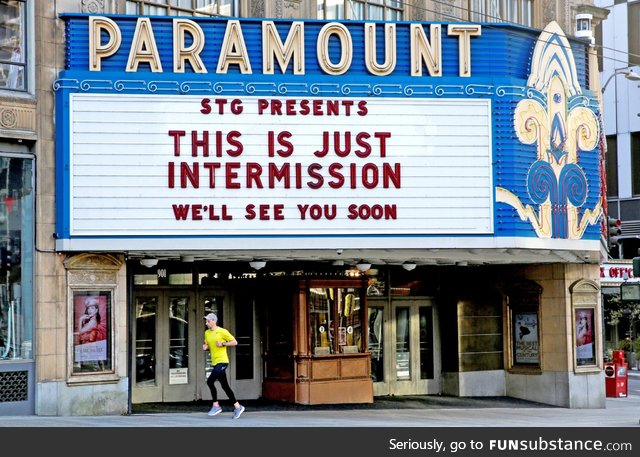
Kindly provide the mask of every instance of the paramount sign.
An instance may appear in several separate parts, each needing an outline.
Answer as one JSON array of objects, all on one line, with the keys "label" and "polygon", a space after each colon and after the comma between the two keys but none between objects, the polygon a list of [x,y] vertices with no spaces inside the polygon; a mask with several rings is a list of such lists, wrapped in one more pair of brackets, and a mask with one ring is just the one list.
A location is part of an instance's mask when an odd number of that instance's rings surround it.
[{"label": "paramount sign", "polygon": [[[172,72],[183,73],[189,65],[194,73],[208,73],[214,66],[216,74],[226,74],[231,66],[236,66],[242,74],[253,74],[252,64],[243,33],[242,24],[237,20],[228,20],[222,41],[208,44],[205,39],[206,27],[213,23],[174,17],[172,21]],[[397,36],[398,31],[394,23],[377,24],[373,23],[363,23],[363,46],[356,46],[349,29],[343,24],[330,21],[321,28],[315,37],[316,53],[321,71],[328,75],[342,75],[350,69],[354,52],[363,52],[367,71],[372,75],[385,76],[393,72],[398,61]],[[290,64],[295,75],[305,75],[305,22],[292,22],[283,41],[274,21],[262,21],[262,74],[273,74],[278,67],[284,73]],[[425,66],[430,77],[442,77],[442,24],[430,24],[428,37],[422,24],[410,24],[408,28],[404,27],[401,33],[409,34],[410,54],[410,76],[422,77]],[[141,17],[137,20],[124,71],[137,72],[141,64],[147,65],[151,72],[165,72],[151,18]],[[119,51],[123,42],[122,30],[114,20],[100,16],[91,16],[89,20],[89,71],[101,71],[103,61]],[[471,77],[471,38],[481,36],[481,24],[447,24],[447,34],[458,39],[459,55],[458,76]],[[330,52],[331,40],[338,40],[340,52],[337,56]],[[383,38],[379,44],[376,31],[379,27],[384,29]],[[379,49],[384,51],[384,59],[378,59]]]}]

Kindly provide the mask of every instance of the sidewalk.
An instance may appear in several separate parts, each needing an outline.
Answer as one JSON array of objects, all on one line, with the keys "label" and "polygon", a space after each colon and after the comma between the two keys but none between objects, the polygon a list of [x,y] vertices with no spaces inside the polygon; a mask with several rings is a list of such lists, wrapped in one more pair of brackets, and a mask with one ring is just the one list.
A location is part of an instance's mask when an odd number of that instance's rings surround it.
[{"label": "sidewalk", "polygon": [[379,408],[371,409],[303,408],[291,410],[257,409],[252,410],[249,405],[240,419],[232,420],[232,411],[228,406],[223,413],[214,417],[207,416],[206,409],[196,412],[175,412],[141,413],[124,416],[80,416],[68,417],[12,416],[0,417],[0,427],[189,427],[229,427],[236,428],[261,427],[453,427],[638,427],[640,422],[640,396],[632,396],[625,398],[606,398],[606,409],[571,409],[545,406],[538,404],[524,404],[506,405],[500,402],[479,407],[471,401],[469,406],[417,408]]}]

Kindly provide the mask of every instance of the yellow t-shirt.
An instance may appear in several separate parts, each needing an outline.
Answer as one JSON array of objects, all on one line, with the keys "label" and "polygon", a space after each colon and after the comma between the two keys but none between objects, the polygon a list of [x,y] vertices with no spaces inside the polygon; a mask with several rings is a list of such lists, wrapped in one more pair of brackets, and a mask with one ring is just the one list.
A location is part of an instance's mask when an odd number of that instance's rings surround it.
[{"label": "yellow t-shirt", "polygon": [[216,344],[217,341],[226,342],[233,340],[234,338],[229,331],[221,327],[216,327],[215,331],[210,329],[205,330],[204,338],[204,342],[208,345],[211,356],[212,366],[221,363],[229,363],[229,359],[226,346],[218,347]]}]

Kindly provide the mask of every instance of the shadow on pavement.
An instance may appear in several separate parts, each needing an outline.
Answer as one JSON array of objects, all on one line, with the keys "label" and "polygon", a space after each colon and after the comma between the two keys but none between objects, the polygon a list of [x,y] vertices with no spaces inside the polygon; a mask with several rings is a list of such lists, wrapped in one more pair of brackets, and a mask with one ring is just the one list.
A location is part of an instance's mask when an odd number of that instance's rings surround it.
[{"label": "shadow on pavement", "polygon": [[[303,405],[259,399],[255,400],[241,400],[242,404],[249,409],[261,411],[310,411],[345,410],[396,409],[441,409],[462,408],[466,409],[473,408],[477,409],[484,408],[551,408],[555,406],[508,397],[460,397],[433,395],[420,395],[416,396],[398,396],[376,397],[373,403],[367,404],[341,404],[319,405]],[[132,405],[132,414],[206,412],[212,406],[210,401],[201,400],[192,402],[162,403],[148,403]],[[221,406],[229,410],[233,408],[231,404],[222,400]]]}]

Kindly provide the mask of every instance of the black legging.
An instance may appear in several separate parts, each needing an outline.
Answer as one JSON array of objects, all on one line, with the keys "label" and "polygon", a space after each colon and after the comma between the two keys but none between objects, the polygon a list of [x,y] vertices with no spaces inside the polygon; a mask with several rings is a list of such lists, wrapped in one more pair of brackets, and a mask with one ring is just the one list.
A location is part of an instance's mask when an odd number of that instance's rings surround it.
[{"label": "black legging", "polygon": [[215,385],[214,386],[215,380],[219,382],[221,387],[227,395],[229,399],[232,403],[236,403],[236,399],[234,394],[228,383],[226,375],[227,363],[220,363],[213,366],[213,369],[207,380],[207,384],[210,390],[213,402],[217,402],[217,391]]}]

